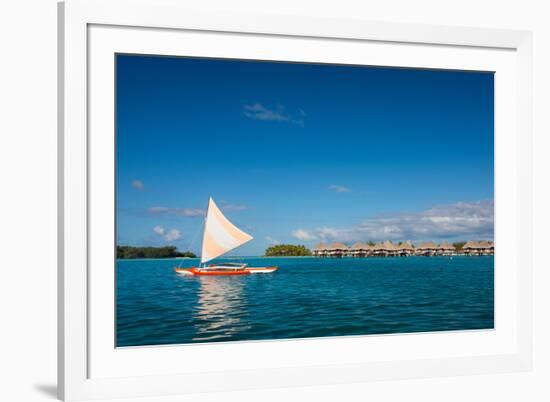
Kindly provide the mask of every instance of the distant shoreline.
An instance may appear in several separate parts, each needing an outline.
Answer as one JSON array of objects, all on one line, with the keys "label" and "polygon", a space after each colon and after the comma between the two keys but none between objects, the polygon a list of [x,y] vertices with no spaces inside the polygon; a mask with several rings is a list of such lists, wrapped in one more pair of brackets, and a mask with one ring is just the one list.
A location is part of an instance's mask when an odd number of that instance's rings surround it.
[{"label": "distant shoreline", "polygon": [[186,257],[191,258],[196,258],[195,254],[189,251],[182,252],[178,250],[176,246],[165,246],[161,247],[145,246],[116,245],[116,253],[117,259],[154,259],[177,258],[182,258]]},{"label": "distant shoreline", "polygon": [[[248,259],[255,258],[253,259],[270,258],[317,258],[313,256],[242,256],[238,257],[231,257],[219,258],[225,260]],[[196,257],[162,257],[140,258],[116,258],[121,261],[128,260],[160,260],[179,259],[192,260],[196,260],[200,259],[200,255]]]}]

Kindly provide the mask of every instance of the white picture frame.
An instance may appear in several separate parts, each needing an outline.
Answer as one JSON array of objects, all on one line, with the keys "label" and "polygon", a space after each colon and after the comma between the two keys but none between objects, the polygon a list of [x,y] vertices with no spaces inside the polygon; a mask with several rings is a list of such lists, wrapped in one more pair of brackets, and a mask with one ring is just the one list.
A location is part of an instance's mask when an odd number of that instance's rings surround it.
[{"label": "white picture frame", "polygon": [[[149,396],[184,393],[353,382],[377,380],[530,370],[532,357],[531,324],[531,192],[531,79],[532,38],[530,32],[344,20],[327,20],[294,16],[239,14],[186,9],[180,0],[71,0],[59,4],[59,304],[58,383],[59,397],[65,400]],[[130,349],[120,353],[113,345],[112,297],[99,302],[97,292],[114,295],[112,274],[95,268],[97,259],[110,258],[108,237],[102,254],[98,236],[112,221],[96,221],[97,212],[109,210],[109,203],[99,209],[104,200],[112,200],[112,189],[96,187],[97,176],[112,174],[109,132],[112,126],[112,72],[108,56],[121,51],[178,55],[191,55],[318,61],[417,67],[491,70],[497,72],[495,130],[496,235],[500,247],[495,260],[496,324],[495,332],[450,333],[257,342]],[[185,361],[219,359],[219,365],[191,370],[176,355],[186,356]],[[369,59],[358,60],[351,48],[361,46],[369,48]],[[216,41],[201,41],[204,35],[215,37]],[[225,46],[216,50],[215,43],[226,40]],[[94,160],[107,161],[102,170]]]}]

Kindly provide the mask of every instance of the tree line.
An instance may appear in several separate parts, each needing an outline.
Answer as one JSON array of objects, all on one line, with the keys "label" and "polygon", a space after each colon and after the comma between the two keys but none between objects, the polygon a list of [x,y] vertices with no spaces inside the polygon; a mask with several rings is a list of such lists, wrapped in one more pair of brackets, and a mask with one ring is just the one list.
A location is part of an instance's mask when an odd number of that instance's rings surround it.
[{"label": "tree line", "polygon": [[265,252],[265,256],[311,256],[311,251],[302,245],[281,244],[279,245],[274,245],[267,248]]},{"label": "tree line", "polygon": [[154,247],[146,247],[124,246],[117,246],[117,259],[126,259],[149,258],[170,258],[183,257],[196,258],[195,254],[189,251],[181,252],[176,249],[178,248],[174,246]]}]

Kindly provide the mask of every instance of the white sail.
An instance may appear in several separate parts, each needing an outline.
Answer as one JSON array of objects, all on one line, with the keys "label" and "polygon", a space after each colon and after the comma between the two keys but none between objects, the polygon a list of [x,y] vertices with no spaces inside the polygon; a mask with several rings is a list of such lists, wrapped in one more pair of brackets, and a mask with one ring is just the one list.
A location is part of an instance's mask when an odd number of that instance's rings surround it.
[{"label": "white sail", "polygon": [[228,220],[222,213],[215,203],[210,197],[206,218],[205,228],[203,238],[201,258],[201,263],[207,262],[228,252],[233,249],[250,241],[253,237],[239,229]]}]

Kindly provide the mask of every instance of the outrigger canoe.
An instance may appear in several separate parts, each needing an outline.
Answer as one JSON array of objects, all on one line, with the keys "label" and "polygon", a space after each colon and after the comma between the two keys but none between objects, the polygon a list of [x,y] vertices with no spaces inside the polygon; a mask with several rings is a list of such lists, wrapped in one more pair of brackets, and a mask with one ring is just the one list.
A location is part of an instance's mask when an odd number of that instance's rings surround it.
[{"label": "outrigger canoe", "polygon": [[237,263],[226,263],[205,265],[205,263],[219,257],[236,248],[250,241],[253,237],[238,228],[225,217],[212,198],[210,198],[206,215],[202,246],[201,259],[199,267],[186,268],[176,267],[175,272],[182,275],[211,276],[226,275],[226,276],[245,275],[261,273],[271,273],[276,271],[277,267],[273,266],[269,267],[248,267],[247,264]]},{"label": "outrigger canoe", "polygon": [[275,266],[267,267],[248,267],[244,264],[229,264],[225,265],[213,265],[201,268],[202,267],[182,268],[175,268],[175,272],[182,275],[191,275],[214,276],[223,275],[228,276],[245,275],[263,273],[271,273],[279,269]]}]

